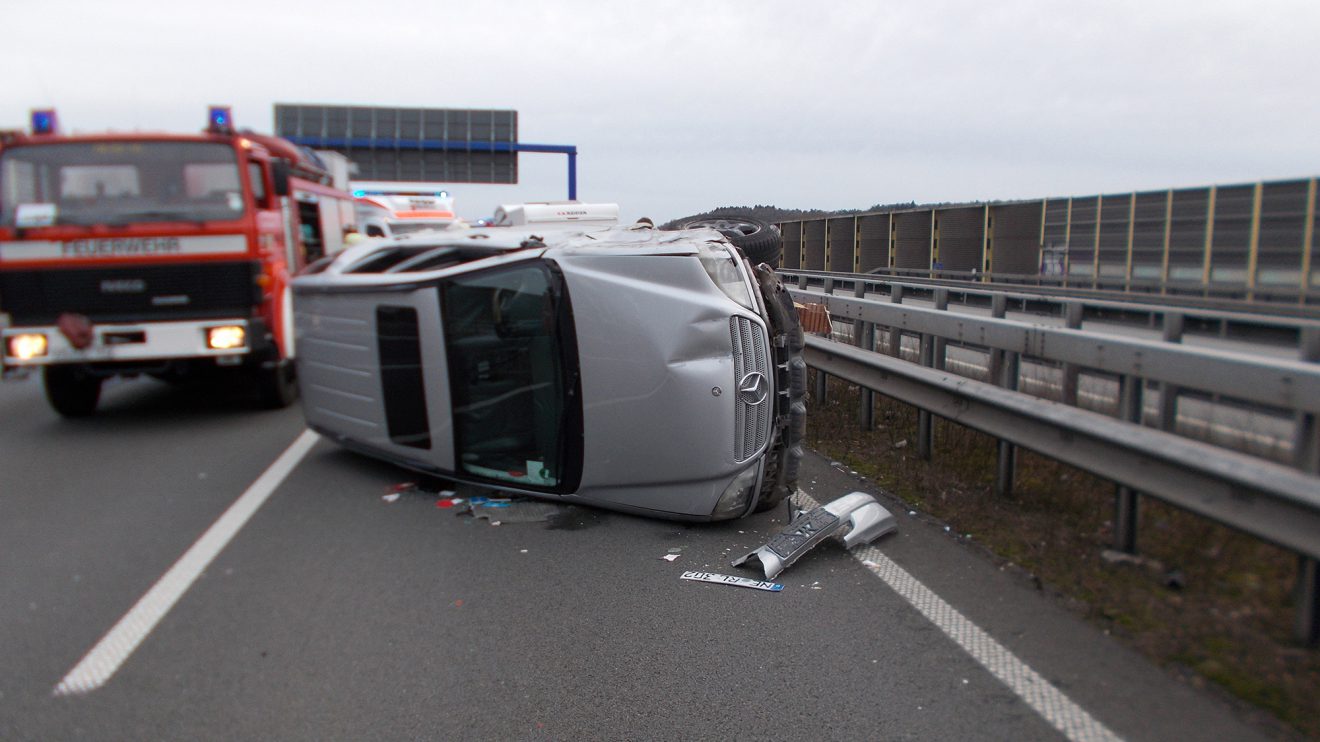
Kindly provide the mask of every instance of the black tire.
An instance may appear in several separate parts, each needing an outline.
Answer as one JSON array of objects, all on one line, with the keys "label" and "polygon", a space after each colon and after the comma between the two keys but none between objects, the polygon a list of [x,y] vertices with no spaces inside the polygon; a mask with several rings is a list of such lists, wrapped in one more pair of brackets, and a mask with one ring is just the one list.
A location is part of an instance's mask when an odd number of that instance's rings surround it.
[{"label": "black tire", "polygon": [[283,360],[268,368],[258,368],[255,372],[259,404],[266,409],[281,409],[287,407],[297,400],[299,395],[295,366],[292,361]]},{"label": "black tire", "polygon": [[103,379],[77,367],[69,366],[48,366],[43,369],[43,383],[48,402],[57,413],[66,418],[77,418],[90,416],[94,413],[99,402]]},{"label": "black tire", "polygon": [[680,221],[679,227],[683,229],[694,228],[710,228],[722,232],[731,243],[740,248],[754,265],[764,263],[777,267],[782,255],[783,244],[782,235],[776,226],[768,222],[746,215],[730,215],[719,217],[704,217]]}]

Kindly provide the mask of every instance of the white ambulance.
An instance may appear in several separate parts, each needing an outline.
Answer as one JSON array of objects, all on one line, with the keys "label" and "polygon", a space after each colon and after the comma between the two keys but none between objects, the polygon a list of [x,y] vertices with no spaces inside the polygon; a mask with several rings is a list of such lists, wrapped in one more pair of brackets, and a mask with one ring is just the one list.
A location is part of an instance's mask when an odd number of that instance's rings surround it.
[{"label": "white ambulance", "polygon": [[431,229],[445,230],[466,228],[466,224],[456,216],[453,205],[454,199],[445,189],[433,184],[415,183],[353,182],[352,190],[355,200],[357,231],[368,238],[391,237]]}]

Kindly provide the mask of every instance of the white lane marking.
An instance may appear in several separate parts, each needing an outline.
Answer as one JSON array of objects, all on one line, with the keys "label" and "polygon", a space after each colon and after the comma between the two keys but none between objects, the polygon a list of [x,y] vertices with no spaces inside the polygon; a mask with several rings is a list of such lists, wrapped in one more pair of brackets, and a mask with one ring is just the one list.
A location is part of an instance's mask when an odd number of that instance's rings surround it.
[{"label": "white lane marking", "polygon": [[[863,545],[852,549],[852,555],[921,613],[1072,742],[1119,741],[1120,737],[1088,713],[987,633],[873,546]],[[804,509],[820,506],[810,495],[798,489],[797,498]]]},{"label": "white lane marking", "polygon": [[95,690],[106,683],[254,513],[267,499],[319,439],[316,433],[306,429],[154,585],[134,606],[64,677],[54,689],[54,696],[80,695]]}]

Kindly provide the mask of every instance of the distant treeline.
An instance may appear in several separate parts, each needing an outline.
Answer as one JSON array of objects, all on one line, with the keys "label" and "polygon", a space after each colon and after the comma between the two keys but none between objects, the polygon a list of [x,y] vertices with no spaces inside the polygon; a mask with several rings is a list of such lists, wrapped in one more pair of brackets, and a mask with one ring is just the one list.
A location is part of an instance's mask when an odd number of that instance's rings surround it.
[{"label": "distant treeline", "polygon": [[740,206],[721,206],[707,212],[669,221],[661,226],[662,230],[677,228],[681,223],[697,219],[739,215],[746,215],[774,223],[804,219],[826,218],[883,211],[914,209],[918,206],[914,201],[905,203],[881,204],[874,205],[867,209],[849,209],[829,211],[817,209],[806,210],[781,208],[770,205]]}]

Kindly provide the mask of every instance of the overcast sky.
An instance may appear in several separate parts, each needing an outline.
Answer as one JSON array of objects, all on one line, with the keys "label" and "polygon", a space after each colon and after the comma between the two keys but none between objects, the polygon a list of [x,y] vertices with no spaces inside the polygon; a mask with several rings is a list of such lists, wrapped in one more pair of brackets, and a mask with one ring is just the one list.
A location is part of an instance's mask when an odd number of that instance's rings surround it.
[{"label": "overcast sky", "polygon": [[[6,39],[0,45],[0,128],[26,128],[30,108],[54,106],[65,131],[199,130],[208,104],[231,104],[238,126],[272,131],[274,102],[518,110],[521,141],[578,146],[580,199],[619,202],[624,216],[666,220],[724,205],[770,204],[791,208],[864,208],[877,203],[1036,198],[1320,175],[1320,88],[1316,82],[1320,3],[1313,0],[1090,2],[919,0],[813,3],[768,0],[728,2],[365,2],[48,0],[5,4]],[[453,185],[458,212],[471,218],[489,215],[497,203],[566,197],[566,159],[561,155],[522,154],[519,186]]]}]

